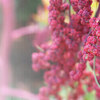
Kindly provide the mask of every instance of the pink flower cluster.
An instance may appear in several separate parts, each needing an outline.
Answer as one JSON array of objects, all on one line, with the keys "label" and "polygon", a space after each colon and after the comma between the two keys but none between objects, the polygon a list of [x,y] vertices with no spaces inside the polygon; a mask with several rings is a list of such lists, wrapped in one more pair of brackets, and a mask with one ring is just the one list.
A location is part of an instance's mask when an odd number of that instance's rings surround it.
[{"label": "pink flower cluster", "polygon": [[97,56],[100,57],[100,18],[92,18],[90,21],[91,29],[91,33],[89,37],[88,35],[87,42],[85,44],[84,49],[84,53],[85,51],[84,55],[84,59],[87,60],[91,60],[95,57],[93,56]]},{"label": "pink flower cluster", "polygon": [[[36,71],[40,71],[38,70],[42,69],[46,70],[44,74],[44,79],[48,87],[44,87],[40,89],[40,93],[39,94],[40,100],[49,100],[49,96],[52,95],[58,100],[62,100],[58,93],[61,89],[61,86],[63,86],[67,85],[73,88],[75,88],[75,91],[70,94],[68,100],[77,100],[79,96],[84,94],[84,91],[82,87],[84,83],[85,84],[86,84],[89,91],[93,90],[96,86],[96,89],[100,91],[100,90],[95,84],[94,78],[92,73],[85,70],[86,68],[86,63],[87,61],[91,61],[91,67],[93,64],[92,59],[93,61],[94,56],[97,56],[99,60],[100,52],[100,45],[99,47],[100,41],[100,20],[97,15],[97,18],[91,18],[92,12],[91,8],[92,0],[69,0],[69,4],[67,3],[63,0],[49,0],[50,4],[48,8],[49,12],[49,27],[51,31],[52,44],[46,43],[42,45],[41,46],[41,50],[37,53],[33,53],[32,57],[33,63],[33,69]],[[69,16],[70,21],[69,23],[65,22],[66,15],[67,16]],[[71,8],[70,10],[71,5],[76,14],[71,14]],[[76,89],[74,85],[74,81],[78,81],[78,85]],[[89,76],[88,80],[85,79]],[[80,80],[82,79],[83,81]]]}]

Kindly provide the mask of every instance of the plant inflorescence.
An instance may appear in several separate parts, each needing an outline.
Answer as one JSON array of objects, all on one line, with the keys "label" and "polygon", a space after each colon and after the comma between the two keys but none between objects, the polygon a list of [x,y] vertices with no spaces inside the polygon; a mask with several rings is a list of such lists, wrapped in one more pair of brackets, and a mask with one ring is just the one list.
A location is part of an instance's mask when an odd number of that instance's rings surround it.
[{"label": "plant inflorescence", "polygon": [[[44,74],[44,78],[46,85],[46,87],[42,87],[39,94],[40,100],[49,100],[49,96],[53,96],[58,100],[62,100],[61,96],[59,94],[59,90],[60,92],[62,86],[69,86],[75,90],[71,91],[68,97],[68,100],[76,100],[85,93],[83,87],[84,83],[87,87],[87,90],[90,91],[96,89],[96,94],[99,99],[100,95],[100,88],[97,86],[93,73],[89,71],[87,71],[87,62],[89,62],[91,66],[90,66],[92,70],[93,68],[93,61],[94,57],[96,58],[95,69],[97,74],[97,82],[99,85],[100,79],[100,75],[99,77],[100,70],[100,66],[99,68],[100,63],[99,58],[100,60],[100,20],[99,16],[100,8],[100,3],[94,17],[91,17],[93,12],[91,9],[91,7],[93,0],[69,0],[69,3],[64,0],[49,0],[50,4],[48,8],[49,12],[48,23],[49,21],[49,27],[51,34],[51,42],[48,42],[41,45],[38,53],[33,53],[32,56],[33,64],[33,68],[35,71],[39,71],[41,69],[45,70]],[[69,16],[69,21],[66,21],[66,17],[68,18]],[[75,84],[76,80],[78,83],[77,87]],[[98,0],[98,4],[100,1]],[[74,13],[71,12],[73,11]]]}]

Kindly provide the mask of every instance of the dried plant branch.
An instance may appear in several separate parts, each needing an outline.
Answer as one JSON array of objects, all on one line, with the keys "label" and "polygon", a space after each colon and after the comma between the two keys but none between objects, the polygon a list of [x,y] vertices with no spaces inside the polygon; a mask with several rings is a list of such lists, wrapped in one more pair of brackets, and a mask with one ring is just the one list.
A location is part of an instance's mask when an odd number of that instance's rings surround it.
[{"label": "dried plant branch", "polygon": [[2,95],[7,96],[9,96],[21,98],[27,100],[39,100],[38,96],[31,93],[27,91],[20,89],[13,89],[4,87],[3,89],[2,87],[2,92],[1,90]]},{"label": "dried plant branch", "polygon": [[[10,77],[10,69],[11,71],[9,64],[9,60],[8,62],[9,58],[9,53],[11,45],[12,40],[11,37],[11,32],[13,31],[14,27],[14,0],[1,0],[1,3],[3,15],[3,28],[1,44],[0,59],[0,90],[3,86],[7,86],[9,85]],[[0,100],[4,100],[7,98],[1,94],[0,95]]]}]

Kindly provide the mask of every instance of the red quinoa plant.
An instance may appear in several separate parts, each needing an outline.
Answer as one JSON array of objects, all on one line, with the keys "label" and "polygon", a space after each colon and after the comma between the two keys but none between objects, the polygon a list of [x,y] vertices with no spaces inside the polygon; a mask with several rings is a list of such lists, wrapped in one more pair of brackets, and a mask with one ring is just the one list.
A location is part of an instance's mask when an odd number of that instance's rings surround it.
[{"label": "red quinoa plant", "polygon": [[[84,96],[85,92],[84,87],[85,84],[87,88],[87,91],[91,91],[96,90],[96,95],[98,100],[99,100],[100,94],[100,66],[100,19],[99,15],[100,11],[100,0],[96,0],[99,4],[97,11],[96,10],[95,15],[96,16],[92,17],[93,10],[92,12],[91,7],[93,0],[68,0],[70,1],[62,0],[49,0],[49,8],[48,6],[49,14],[48,19],[50,32],[51,34],[51,42],[43,43],[45,44],[40,45],[39,50],[37,53],[32,53],[33,68],[35,71],[39,71],[41,69],[45,70],[44,74],[44,78],[46,85],[46,86],[41,88],[39,94],[39,96],[40,100],[47,100],[51,99],[48,97],[53,96],[57,100],[62,100],[62,97],[58,94],[61,90],[62,86],[72,88],[72,89],[68,95],[68,100],[80,100],[80,97]],[[67,20],[66,22],[66,17],[69,17],[69,23]],[[88,69],[89,63],[91,71],[86,69]],[[74,14],[70,11],[74,10]],[[76,83],[77,81],[77,85],[75,85]],[[88,67],[87,65],[88,62]]]}]

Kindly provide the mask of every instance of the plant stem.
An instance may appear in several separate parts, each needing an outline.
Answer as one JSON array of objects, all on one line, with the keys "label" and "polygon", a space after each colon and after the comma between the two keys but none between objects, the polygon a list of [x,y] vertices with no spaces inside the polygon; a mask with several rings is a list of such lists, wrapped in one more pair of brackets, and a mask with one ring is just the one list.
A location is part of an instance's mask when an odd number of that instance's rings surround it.
[{"label": "plant stem", "polygon": [[94,56],[94,63],[93,64],[94,76],[96,83],[100,89],[100,85],[97,79],[95,69],[96,60],[96,56]]},{"label": "plant stem", "polygon": [[[9,65],[9,60],[8,62],[9,58],[9,53],[11,45],[12,40],[11,38],[11,34],[14,28],[14,3],[13,1],[15,0],[0,0],[2,8],[3,18],[3,29],[1,42],[0,55],[0,90],[1,92],[1,88],[9,86],[10,78],[10,71],[11,69]],[[0,93],[0,100],[6,100],[6,97]]]}]

